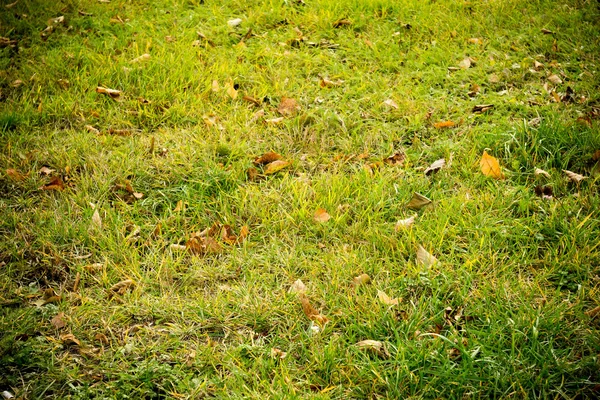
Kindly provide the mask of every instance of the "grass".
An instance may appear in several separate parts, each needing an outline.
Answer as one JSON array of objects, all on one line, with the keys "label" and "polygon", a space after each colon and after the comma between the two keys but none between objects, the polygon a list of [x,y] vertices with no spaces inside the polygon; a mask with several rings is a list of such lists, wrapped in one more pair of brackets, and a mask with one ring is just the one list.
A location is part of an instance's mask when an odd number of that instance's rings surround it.
[{"label": "grass", "polygon": [[[590,1],[489,1],[485,2],[344,0],[264,1],[33,1],[1,6],[0,35],[18,43],[0,48],[0,388],[23,398],[458,398],[594,398],[600,389],[600,293],[599,100],[598,56],[600,32],[598,3]],[[248,237],[213,254],[195,255],[179,249],[192,235],[215,224],[230,224],[236,236],[247,225]],[[253,160],[268,151],[275,151],[292,165],[257,182],[246,177]],[[316,331],[290,286],[299,278],[306,284],[310,303],[330,321]],[[478,170],[483,150],[498,158],[506,179],[491,179]],[[280,117],[277,107],[283,97],[294,98],[302,109],[277,124],[263,121]],[[429,197],[433,204],[415,212],[405,207],[415,191]],[[440,261],[427,268],[416,259],[419,244]],[[123,91],[119,102],[95,92],[97,85]],[[41,190],[54,175],[62,178],[65,190]],[[407,157],[402,165],[389,165],[381,161],[399,151]],[[424,169],[442,157],[448,165],[427,177]],[[396,221],[418,215],[410,229],[396,231]],[[378,289],[401,301],[393,307],[379,301]],[[355,345],[364,339],[382,342],[379,352]],[[587,176],[580,184],[568,180],[562,169]],[[322,207],[332,218],[319,224],[312,216]],[[129,278],[135,284],[116,294],[112,286]],[[480,115],[471,111],[478,104],[494,104],[494,108]],[[551,200],[535,195],[541,185],[552,189]],[[354,286],[353,277],[367,273],[371,283]],[[226,94],[229,83],[239,90],[236,100]],[[438,130],[433,124],[452,120],[455,126]],[[125,187],[127,183],[144,196],[137,200]],[[452,69],[468,56],[472,67]],[[243,94],[260,100],[259,107],[242,99]],[[533,175],[536,167],[549,172],[550,178]],[[323,77],[340,85],[321,88]],[[232,18],[242,18],[240,27],[227,26]],[[103,223],[101,229],[93,222],[95,210]],[[43,166],[54,170],[49,177],[40,172]],[[127,129],[127,137],[109,133]],[[147,52],[149,60],[132,62]],[[64,15],[64,23],[47,20]]]}]

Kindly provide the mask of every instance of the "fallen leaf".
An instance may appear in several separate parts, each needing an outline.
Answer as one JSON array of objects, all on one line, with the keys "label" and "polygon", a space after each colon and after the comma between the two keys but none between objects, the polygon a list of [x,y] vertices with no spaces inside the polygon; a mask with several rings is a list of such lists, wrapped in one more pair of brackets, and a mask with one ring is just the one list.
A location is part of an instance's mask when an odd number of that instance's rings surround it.
[{"label": "fallen leaf", "polygon": [[348,26],[352,24],[352,23],[350,20],[346,19],[341,19],[334,22],[333,25],[334,28],[339,28],[344,26]]},{"label": "fallen leaf", "polygon": [[112,293],[121,295],[125,293],[128,289],[132,288],[137,284],[132,280],[130,279],[126,279],[115,284],[109,289]]},{"label": "fallen leaf", "polygon": [[432,201],[428,198],[414,191],[413,196],[409,202],[406,206],[408,208],[417,210],[422,208],[432,203]]},{"label": "fallen leaf", "polygon": [[85,129],[89,132],[93,133],[97,135],[100,135],[101,131],[96,128],[90,125],[85,125]]},{"label": "fallen leaf", "polygon": [[13,2],[5,5],[5,8],[8,9],[13,8],[17,3],[18,5],[19,0],[17,0]]},{"label": "fallen leaf", "polygon": [[480,167],[483,174],[490,177],[497,179],[503,179],[504,177],[502,172],[498,161],[495,157],[491,156],[485,150],[480,161]]},{"label": "fallen leaf", "polygon": [[45,166],[44,166],[38,171],[39,173],[39,174],[47,176],[50,175],[56,171],[53,169],[51,169]]},{"label": "fallen leaf", "polygon": [[357,347],[369,350],[374,350],[378,352],[382,350],[383,346],[383,343],[379,341],[373,340],[364,340],[357,343],[356,344]]},{"label": "fallen leaf", "polygon": [[227,21],[228,26],[233,27],[239,26],[243,21],[241,18],[234,18],[236,19],[231,19]]},{"label": "fallen leaf", "polygon": [[17,88],[23,85],[25,83],[22,80],[18,79],[14,81],[11,84],[11,85],[13,88]]},{"label": "fallen leaf", "polygon": [[291,285],[288,291],[290,293],[306,293],[307,289],[306,285],[299,279],[298,279]]},{"label": "fallen leaf", "polygon": [[256,168],[251,167],[247,169],[246,173],[248,181],[252,182],[256,182],[260,180],[261,178],[261,176]]},{"label": "fallen leaf", "polygon": [[277,160],[268,164],[264,172],[265,175],[273,174],[289,166],[291,163],[287,161],[281,160]]},{"label": "fallen leaf", "polygon": [[104,345],[108,345],[109,343],[109,341],[105,334],[101,333],[97,333],[94,337],[94,339]]},{"label": "fallen leaf", "polygon": [[186,247],[189,252],[196,255],[216,254],[222,252],[222,247],[213,237],[207,236],[193,236],[186,242]]},{"label": "fallen leaf", "polygon": [[[0,395],[6,400],[12,399],[16,397],[10,392],[5,390],[1,392],[0,391]],[[13,3],[4,6],[8,8],[7,6],[16,4],[17,2]]]},{"label": "fallen leaf", "polygon": [[534,173],[534,175],[539,176],[543,176],[549,179],[551,178],[551,176],[548,172],[544,170],[539,168],[535,168]]},{"label": "fallen leaf", "polygon": [[433,125],[435,128],[440,129],[453,127],[455,124],[454,122],[449,120],[450,121],[443,121],[435,123]]},{"label": "fallen leaf", "polygon": [[432,266],[438,262],[438,261],[433,255],[428,252],[420,245],[419,245],[416,253],[417,263],[423,265],[423,266],[428,267]]},{"label": "fallen leaf", "polygon": [[147,53],[146,53],[144,54],[143,54],[138,57],[137,57],[130,61],[132,63],[138,63],[150,60],[151,59],[151,55]]},{"label": "fallen leaf", "polygon": [[57,329],[61,329],[65,327],[66,326],[66,322],[64,321],[65,315],[63,312],[61,312],[59,313],[51,319],[51,324]]},{"label": "fallen leaf", "polygon": [[466,57],[459,63],[459,67],[463,69],[468,69],[470,68],[472,64],[472,60],[470,57]]},{"label": "fallen leaf", "polygon": [[318,222],[327,222],[331,217],[327,212],[326,210],[322,208],[318,208],[315,212],[313,216],[314,220]]},{"label": "fallen leaf", "polygon": [[445,167],[446,163],[445,159],[442,158],[437,160],[430,165],[424,172],[426,176],[430,175],[437,172],[442,168]]},{"label": "fallen leaf", "polygon": [[535,70],[539,70],[544,67],[544,64],[541,63],[537,61],[534,61],[534,68]]},{"label": "fallen leaf", "polygon": [[246,95],[244,95],[242,99],[257,106],[258,107],[260,107],[261,103],[260,101],[250,96]]},{"label": "fallen leaf", "polygon": [[406,155],[402,152],[398,152],[388,157],[383,160],[386,164],[393,165],[402,165],[406,159]]},{"label": "fallen leaf", "polygon": [[480,38],[470,38],[469,37],[468,42],[472,44],[481,45],[483,42],[484,41]]},{"label": "fallen leaf", "polygon": [[554,84],[556,84],[557,85],[562,83],[562,80],[555,74],[551,75],[547,78],[547,79]]},{"label": "fallen leaf", "polygon": [[391,298],[384,292],[378,289],[377,293],[379,300],[383,303],[390,306],[397,305],[398,305],[400,300],[397,298]]},{"label": "fallen leaf", "polygon": [[130,136],[132,133],[132,131],[128,129],[123,129],[109,128],[108,132],[107,133],[112,135],[123,136]]},{"label": "fallen leaf", "polygon": [[282,156],[274,152],[270,151],[270,152],[265,153],[253,161],[253,164],[258,166],[259,165],[265,165],[273,162],[282,159]]},{"label": "fallen leaf", "polygon": [[356,287],[367,284],[371,282],[371,279],[369,275],[365,273],[362,274],[357,276],[353,278],[353,285]]},{"label": "fallen leaf", "polygon": [[51,178],[50,182],[39,188],[42,190],[57,190],[62,191],[65,187],[64,183],[61,177],[56,176]]},{"label": "fallen leaf", "polygon": [[271,357],[275,359],[284,359],[287,355],[287,353],[275,347],[271,349]]},{"label": "fallen leaf", "polygon": [[99,213],[98,209],[95,209],[95,210],[92,217],[92,225],[99,229],[102,229],[102,220]]},{"label": "fallen leaf", "polygon": [[185,205],[183,201],[184,200],[178,200],[176,204],[176,206],[173,211],[174,212],[181,212],[185,210]]},{"label": "fallen leaf", "polygon": [[544,34],[554,34],[554,32],[545,28],[542,28],[541,31]]},{"label": "fallen leaf", "polygon": [[413,225],[415,221],[416,217],[416,215],[414,215],[406,219],[400,220],[397,221],[394,228],[396,232],[406,229]]},{"label": "fallen leaf", "polygon": [[304,314],[311,320],[316,322],[322,326],[326,324],[329,321],[328,318],[318,312],[310,303],[308,297],[304,294],[300,292],[299,297],[301,301]]},{"label": "fallen leaf", "polygon": [[494,105],[492,104],[484,104],[480,105],[475,105],[472,110],[473,113],[484,113],[494,108]]},{"label": "fallen leaf", "polygon": [[104,87],[99,86],[95,89],[97,93],[104,94],[116,100],[121,96],[122,92],[118,90],[108,88],[104,88]]},{"label": "fallen leaf", "polygon": [[233,81],[233,80],[230,79],[226,86],[226,89],[227,93],[231,99],[235,100],[237,98],[238,94],[238,92]]},{"label": "fallen leaf", "polygon": [[600,150],[596,150],[593,154],[592,156],[592,160],[595,161],[596,161],[600,160]]},{"label": "fallen leaf", "polygon": [[26,179],[27,177],[27,175],[22,174],[15,169],[6,169],[6,175],[10,178],[15,181],[22,181]]},{"label": "fallen leaf", "polygon": [[277,111],[284,116],[291,116],[295,114],[299,111],[301,110],[301,108],[297,101],[292,98],[284,97],[283,96],[280,103],[278,106]]},{"label": "fallen leaf", "polygon": [[574,182],[579,183],[586,178],[585,176],[575,173],[571,171],[566,170],[562,170],[567,176],[570,180]]},{"label": "fallen leaf", "polygon": [[68,333],[70,334],[64,334],[60,336],[61,341],[67,346],[74,345],[80,346],[81,344],[79,340],[72,334]]},{"label": "fallen leaf", "polygon": [[536,195],[544,199],[552,199],[553,197],[553,191],[552,187],[548,186],[541,186],[539,185],[534,188],[534,193],[535,191]]},{"label": "fallen leaf", "polygon": [[214,92],[218,92],[220,90],[220,86],[218,81],[217,80],[213,80],[211,86],[211,90]]},{"label": "fallen leaf", "polygon": [[345,81],[340,80],[334,81],[332,81],[326,78],[322,78],[319,84],[321,88],[330,88],[338,86],[339,86]]},{"label": "fallen leaf", "polygon": [[169,246],[172,251],[185,251],[189,248],[185,245],[176,244],[172,244]]},{"label": "fallen leaf", "polygon": [[397,103],[393,100],[392,99],[388,99],[384,101],[383,104],[390,107],[391,108],[398,109],[399,107]]},{"label": "fallen leaf", "polygon": [[585,312],[585,316],[586,315],[589,317],[594,318],[598,316],[600,316],[600,306],[598,306],[594,308]]},{"label": "fallen leaf", "polygon": [[278,118],[265,119],[264,122],[270,124],[278,124],[284,121],[285,118],[283,117],[276,117]]}]

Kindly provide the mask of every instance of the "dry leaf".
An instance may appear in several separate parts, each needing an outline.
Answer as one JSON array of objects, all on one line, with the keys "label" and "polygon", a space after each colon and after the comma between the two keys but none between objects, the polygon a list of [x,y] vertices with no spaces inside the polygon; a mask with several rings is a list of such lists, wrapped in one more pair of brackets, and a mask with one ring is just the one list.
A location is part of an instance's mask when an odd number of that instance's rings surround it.
[{"label": "dry leaf", "polygon": [[391,298],[384,292],[378,289],[377,293],[379,300],[383,303],[390,306],[397,305],[398,305],[400,300],[397,298]]},{"label": "dry leaf", "polygon": [[443,121],[435,123],[433,125],[436,129],[440,129],[453,127],[456,124],[452,121],[448,120],[449,121]]},{"label": "dry leaf", "polygon": [[186,243],[186,247],[190,253],[197,255],[215,254],[222,252],[222,247],[213,237],[207,236],[193,235]]},{"label": "dry leaf", "polygon": [[132,60],[131,59],[131,63],[136,63],[143,62],[149,60],[150,60],[151,56],[150,54],[146,53],[141,55],[140,56],[135,58]]},{"label": "dry leaf", "polygon": [[98,209],[95,209],[95,210],[92,217],[92,225],[99,229],[102,229],[102,220],[99,213]]},{"label": "dry leaf", "polygon": [[185,210],[185,205],[183,201],[184,200],[178,200],[177,204],[176,202],[176,206],[173,211],[174,212],[181,212]]},{"label": "dry leaf", "polygon": [[549,179],[551,178],[551,175],[546,171],[539,168],[535,168],[534,173],[534,175],[539,176],[543,176]]},{"label": "dry leaf", "polygon": [[398,104],[393,100],[392,99],[388,99],[384,101],[383,104],[392,108],[397,109],[399,108]]},{"label": "dry leaf", "polygon": [[56,171],[53,169],[47,168],[49,167],[44,166],[39,171],[38,170],[39,174],[48,176],[49,175]]},{"label": "dry leaf", "polygon": [[26,179],[27,177],[27,175],[22,174],[15,169],[6,169],[6,175],[15,181],[22,181]]},{"label": "dry leaf", "polygon": [[118,282],[118,283],[115,284],[109,289],[112,293],[121,295],[125,293],[128,289],[133,288],[136,284],[133,280],[129,279]]},{"label": "dry leaf", "polygon": [[480,38],[472,38],[468,39],[468,42],[472,44],[481,45],[483,42],[484,41]]},{"label": "dry leaf", "polygon": [[537,70],[538,70],[544,67],[544,64],[541,63],[537,61],[534,61],[534,69]]},{"label": "dry leaf", "polygon": [[371,281],[371,279],[369,275],[365,273],[362,274],[353,278],[353,285],[357,287],[358,286],[370,283]]},{"label": "dry leaf", "polygon": [[109,343],[109,341],[105,334],[101,333],[97,333],[94,337],[94,339],[98,341],[102,344],[104,345],[108,345]]},{"label": "dry leaf", "polygon": [[491,156],[485,150],[480,161],[480,167],[483,174],[490,177],[497,179],[503,179],[504,177],[502,172],[498,161],[495,157]]},{"label": "dry leaf", "polygon": [[419,245],[416,252],[417,262],[418,263],[426,267],[428,267],[432,266],[439,261],[434,256],[428,252],[420,245]]},{"label": "dry leaf", "polygon": [[494,105],[492,104],[483,104],[479,105],[475,105],[472,110],[473,113],[484,113],[494,108]]},{"label": "dry leaf", "polygon": [[283,159],[282,158],[282,156],[274,152],[270,151],[255,159],[253,162],[254,165],[265,165],[275,161]]},{"label": "dry leaf", "polygon": [[51,178],[50,182],[39,188],[42,190],[57,190],[62,191],[65,187],[64,183],[61,177],[56,176]]},{"label": "dry leaf", "polygon": [[313,216],[313,219],[318,222],[327,222],[331,217],[327,212],[326,210],[322,208],[318,208],[315,212]]},{"label": "dry leaf", "polygon": [[393,165],[402,165],[406,159],[406,155],[402,152],[398,152],[388,157],[383,160],[386,164]]},{"label": "dry leaf", "polygon": [[276,117],[278,118],[265,119],[264,122],[270,124],[278,124],[284,121],[284,117]]},{"label": "dry leaf", "polygon": [[409,202],[406,206],[407,208],[417,210],[422,208],[432,203],[432,201],[428,198],[416,192],[414,192],[413,196]]},{"label": "dry leaf", "polygon": [[470,68],[472,64],[472,60],[470,57],[466,57],[459,63],[459,67],[463,69],[468,69]]},{"label": "dry leaf", "polygon": [[299,104],[292,98],[282,97],[281,101],[277,109],[278,112],[284,116],[291,116],[297,113],[297,112],[301,110],[301,108]]},{"label": "dry leaf", "polygon": [[96,92],[98,93],[107,95],[113,99],[117,100],[121,96],[122,92],[118,90],[108,88],[100,87],[100,86],[96,88]]},{"label": "dry leaf", "polygon": [[547,78],[547,79],[554,84],[556,84],[557,85],[562,83],[562,80],[555,74],[551,75]]},{"label": "dry leaf", "polygon": [[235,100],[236,99],[238,95],[238,91],[235,88],[235,86],[233,80],[230,80],[227,84],[226,91],[230,98]]},{"label": "dry leaf", "polygon": [[97,135],[100,135],[100,131],[96,128],[90,125],[85,125],[85,129],[88,131]]},{"label": "dry leaf", "polygon": [[236,18],[227,21],[228,26],[233,27],[239,26],[243,21],[241,18]]},{"label": "dry leaf", "polygon": [[600,306],[598,306],[594,308],[585,312],[585,316],[586,315],[591,318],[596,318],[594,317],[600,316]]},{"label": "dry leaf", "polygon": [[246,172],[248,180],[248,181],[252,182],[256,182],[260,180],[262,177],[256,168],[251,167],[249,168],[248,168]]},{"label": "dry leaf", "polygon": [[64,321],[65,315],[63,312],[61,312],[59,313],[51,319],[51,324],[57,329],[61,329],[65,327],[66,326],[66,322]]},{"label": "dry leaf", "polygon": [[107,133],[112,135],[123,136],[130,136],[132,133],[132,131],[128,129],[120,129],[110,128]]},{"label": "dry leaf", "polygon": [[433,173],[437,172],[446,165],[446,163],[445,159],[439,159],[432,163],[424,172],[426,176],[427,176]]},{"label": "dry leaf", "polygon": [[554,34],[554,32],[545,28],[542,28],[541,31],[544,34]]},{"label": "dry leaf", "polygon": [[290,162],[282,160],[277,160],[268,164],[264,172],[265,175],[273,174],[285,168],[291,164]]},{"label": "dry leaf", "polygon": [[213,92],[217,92],[221,89],[220,88],[219,84],[217,80],[213,80],[211,85],[211,89]]},{"label": "dry leaf", "polygon": [[291,285],[288,291],[290,293],[306,293],[307,289],[306,285],[299,279],[298,279]]},{"label": "dry leaf", "polygon": [[261,104],[262,103],[258,100],[250,96],[246,95],[244,95],[243,98],[243,100],[251,103],[257,106],[258,108]]},{"label": "dry leaf", "polygon": [[352,24],[352,23],[350,20],[346,19],[341,19],[334,22],[333,25],[334,28],[339,28],[344,26],[348,26]]},{"label": "dry leaf", "polygon": [[370,350],[374,350],[378,352],[380,352],[381,351],[383,347],[383,343],[379,341],[373,340],[364,340],[357,343],[356,344],[357,347]]},{"label": "dry leaf", "polygon": [[287,353],[277,348],[272,348],[271,351],[271,357],[275,359],[284,359],[287,355]]},{"label": "dry leaf", "polygon": [[311,305],[309,300],[305,294],[301,293],[300,292],[299,297],[301,301],[304,314],[311,320],[316,322],[322,326],[328,322],[328,318],[321,314]]},{"label": "dry leaf", "polygon": [[570,180],[574,182],[579,183],[586,178],[585,176],[575,173],[571,171],[566,170],[562,170],[567,176]]},{"label": "dry leaf", "polygon": [[63,343],[64,344],[68,346],[71,345],[75,345],[80,346],[81,344],[79,340],[72,334],[64,334],[60,336],[60,338]]},{"label": "dry leaf", "polygon": [[413,225],[415,221],[416,217],[416,215],[414,215],[406,219],[400,220],[397,221],[394,228],[396,232],[406,229]]},{"label": "dry leaf", "polygon": [[322,78],[319,84],[321,88],[330,88],[334,87],[339,86],[345,81],[342,80],[332,81],[326,78]]},{"label": "dry leaf", "polygon": [[13,88],[17,88],[23,85],[25,83],[22,80],[18,79],[14,81],[11,84],[11,85]]}]

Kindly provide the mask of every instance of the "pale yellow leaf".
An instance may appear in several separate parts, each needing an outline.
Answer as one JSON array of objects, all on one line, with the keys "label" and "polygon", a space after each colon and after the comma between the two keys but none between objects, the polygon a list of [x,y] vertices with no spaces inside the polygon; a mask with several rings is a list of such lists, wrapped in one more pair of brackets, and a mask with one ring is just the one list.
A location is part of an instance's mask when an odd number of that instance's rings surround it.
[{"label": "pale yellow leaf", "polygon": [[445,167],[446,163],[445,159],[441,159],[437,160],[434,162],[424,171],[425,175],[429,175],[438,171],[442,168]]},{"label": "pale yellow leaf", "polygon": [[391,298],[384,292],[378,289],[377,293],[379,300],[383,303],[387,305],[393,306],[394,305],[398,305],[400,300],[397,298]]},{"label": "pale yellow leaf", "polygon": [[416,215],[414,215],[410,217],[402,220],[398,220],[396,223],[394,228],[396,232],[406,229],[413,225],[415,221],[416,217]]},{"label": "pale yellow leaf", "polygon": [[99,229],[103,228],[102,227],[102,220],[99,213],[98,209],[95,209],[95,210],[92,217],[92,224]]},{"label": "pale yellow leaf", "polygon": [[419,245],[417,249],[416,255],[417,261],[420,264],[426,267],[428,267],[432,266],[438,262],[438,260],[431,254],[420,245]]},{"label": "pale yellow leaf", "polygon": [[381,351],[383,347],[383,343],[379,341],[373,340],[364,340],[357,343],[356,344],[357,347],[365,349],[372,350]]},{"label": "pale yellow leaf", "polygon": [[288,291],[290,293],[306,293],[307,289],[306,285],[301,281],[303,280],[298,279],[291,285]]},{"label": "pale yellow leaf", "polygon": [[535,168],[534,173],[534,175],[539,176],[543,176],[549,179],[551,178],[551,176],[548,172],[544,170],[539,168]]}]

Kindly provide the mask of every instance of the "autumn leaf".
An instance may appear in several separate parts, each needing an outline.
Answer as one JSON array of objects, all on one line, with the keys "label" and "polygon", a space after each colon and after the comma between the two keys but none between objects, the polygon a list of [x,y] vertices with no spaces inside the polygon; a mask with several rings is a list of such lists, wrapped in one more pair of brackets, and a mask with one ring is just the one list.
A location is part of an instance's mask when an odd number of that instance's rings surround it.
[{"label": "autumn leaf", "polygon": [[548,76],[547,80],[548,79],[551,82],[556,85],[558,85],[562,83],[562,80],[555,74]]},{"label": "autumn leaf", "polygon": [[57,329],[61,329],[65,327],[66,325],[65,319],[65,315],[63,312],[59,312],[58,314],[51,319],[51,324]]},{"label": "autumn leaf", "polygon": [[285,120],[285,118],[283,117],[276,117],[278,118],[265,119],[264,122],[268,124],[272,124],[274,125],[279,124]]},{"label": "autumn leaf", "polygon": [[384,101],[383,104],[389,107],[394,109],[398,109],[399,107],[397,103],[393,100],[392,99],[388,99]]},{"label": "autumn leaf", "polygon": [[462,69],[468,69],[472,66],[473,60],[473,59],[469,57],[465,57],[459,64],[459,67]]},{"label": "autumn leaf", "polygon": [[417,210],[422,208],[432,203],[432,201],[428,198],[414,191],[413,196],[409,202],[406,206],[407,208]]},{"label": "autumn leaf", "polygon": [[543,176],[549,179],[551,178],[551,176],[548,172],[544,170],[539,168],[535,168],[534,173],[534,175],[539,176]]},{"label": "autumn leaf", "polygon": [[453,127],[456,124],[452,121],[448,120],[449,121],[443,121],[435,123],[433,125],[436,129],[440,129]]},{"label": "autumn leaf", "polygon": [[503,179],[504,177],[499,164],[498,160],[494,157],[488,154],[485,150],[480,161],[480,167],[483,174],[490,177],[497,179]]},{"label": "autumn leaf", "polygon": [[189,252],[196,255],[216,254],[222,252],[222,247],[213,237],[209,236],[193,235],[186,243],[186,247]]},{"label": "autumn leaf", "polygon": [[420,245],[419,245],[417,249],[416,255],[417,259],[417,263],[422,265],[426,267],[428,267],[432,266],[438,262],[438,261],[433,255],[428,252]]},{"label": "autumn leaf", "polygon": [[303,280],[298,279],[291,285],[288,291],[290,293],[306,293],[307,289],[306,285],[301,281]]},{"label": "autumn leaf", "polygon": [[252,182],[256,182],[260,180],[261,178],[265,178],[261,176],[256,168],[251,167],[247,169],[246,173],[248,181]]},{"label": "autumn leaf", "polygon": [[483,104],[479,105],[475,105],[472,110],[473,113],[484,113],[494,108],[494,105],[492,104]]},{"label": "autumn leaf", "polygon": [[287,161],[281,160],[277,160],[268,164],[264,172],[265,175],[273,174],[289,166],[291,163]]},{"label": "autumn leaf", "polygon": [[351,25],[352,23],[350,20],[346,19],[341,19],[334,22],[333,25],[334,28],[338,28]]},{"label": "autumn leaf", "polygon": [[110,97],[115,100],[119,99],[122,93],[121,91],[103,87],[99,86],[95,89],[97,93],[104,94]]},{"label": "autumn leaf", "polygon": [[283,159],[282,158],[282,156],[274,152],[270,151],[255,159],[253,162],[254,165],[265,165],[275,161]]},{"label": "autumn leaf", "polygon": [[176,204],[176,206],[173,211],[174,212],[180,212],[185,211],[185,202],[184,204],[183,200],[178,200]]},{"label": "autumn leaf", "polygon": [[246,95],[244,95],[242,99],[247,102],[251,103],[257,106],[258,107],[260,107],[261,103],[260,101],[250,96]]},{"label": "autumn leaf", "polygon": [[292,98],[284,97],[282,97],[281,101],[277,109],[280,114],[284,116],[292,116],[302,109],[301,108],[297,101]]},{"label": "autumn leaf", "polygon": [[227,94],[228,94],[230,98],[234,100],[237,98],[238,94],[238,92],[235,87],[233,80],[230,79],[227,84],[226,87]]},{"label": "autumn leaf", "polygon": [[26,173],[25,175],[19,172],[15,169],[6,169],[6,175],[15,181],[22,181],[26,179],[28,175]]},{"label": "autumn leaf", "polygon": [[383,304],[391,306],[398,305],[400,300],[401,299],[395,298],[391,298],[384,292],[378,289],[377,294],[379,299]]},{"label": "autumn leaf", "polygon": [[468,42],[472,44],[481,45],[483,42],[484,41],[480,38],[470,38],[469,37]]},{"label": "autumn leaf", "polygon": [[57,190],[61,191],[65,189],[65,185],[61,177],[56,176],[51,178],[50,182],[39,188],[42,190]]},{"label": "autumn leaf", "polygon": [[393,165],[402,165],[406,159],[406,155],[402,152],[398,152],[388,157],[383,160],[386,164]]},{"label": "autumn leaf", "polygon": [[446,165],[446,161],[442,158],[437,160],[430,165],[424,172],[426,176],[430,175],[437,172]]},{"label": "autumn leaf", "polygon": [[37,172],[42,175],[48,176],[55,172],[55,170],[47,167],[45,166],[44,166]]},{"label": "autumn leaf", "polygon": [[364,340],[357,343],[356,344],[357,347],[370,350],[374,350],[378,352],[382,350],[383,346],[383,343],[379,341],[373,340]]},{"label": "autumn leaf", "polygon": [[227,25],[231,27],[236,27],[240,25],[243,21],[241,18],[234,18],[236,19],[231,19],[227,21]]},{"label": "autumn leaf", "polygon": [[340,86],[345,81],[341,80],[333,81],[326,78],[322,78],[319,84],[321,88],[330,88],[338,86]]},{"label": "autumn leaf", "polygon": [[138,63],[150,60],[151,56],[150,54],[146,53],[141,55],[140,56],[135,58],[132,60],[131,59],[131,63]]},{"label": "autumn leaf", "polygon": [[329,321],[328,318],[318,312],[310,303],[308,297],[304,294],[300,292],[299,296],[304,314],[311,320],[318,323],[319,325],[323,326]]},{"label": "autumn leaf", "polygon": [[97,135],[100,135],[101,132],[98,129],[91,125],[85,125],[85,129],[89,132],[93,133]]},{"label": "autumn leaf", "polygon": [[598,306],[585,312],[585,316],[586,315],[591,318],[595,318],[599,316],[600,316],[600,306]]},{"label": "autumn leaf", "polygon": [[98,229],[102,229],[102,220],[99,213],[98,209],[95,209],[95,210],[92,217],[92,226],[97,228]]},{"label": "autumn leaf", "polygon": [[127,290],[132,288],[136,285],[135,281],[131,280],[132,279],[127,279],[122,281],[121,281],[113,285],[109,290],[111,293],[116,294],[123,295]]},{"label": "autumn leaf", "polygon": [[70,334],[64,334],[60,336],[60,340],[67,346],[74,345],[80,346],[81,344],[79,340],[72,334],[68,333]]},{"label": "autumn leaf", "polygon": [[353,285],[356,287],[367,284],[371,282],[371,279],[369,275],[365,273],[362,274],[357,276],[353,278]]},{"label": "autumn leaf", "polygon": [[583,180],[587,178],[586,177],[582,175],[578,174],[568,170],[562,170],[567,176],[570,180],[578,184]]},{"label": "autumn leaf", "polygon": [[406,229],[413,225],[415,221],[416,217],[416,215],[414,215],[410,217],[402,220],[398,220],[396,223],[394,228],[396,232]]},{"label": "autumn leaf", "polygon": [[313,216],[313,219],[318,222],[327,222],[331,217],[327,212],[326,210],[322,208],[318,208],[315,212]]},{"label": "autumn leaf", "polygon": [[277,359],[284,359],[287,355],[287,353],[279,349],[274,347],[275,348],[272,348],[270,353],[272,358]]}]

